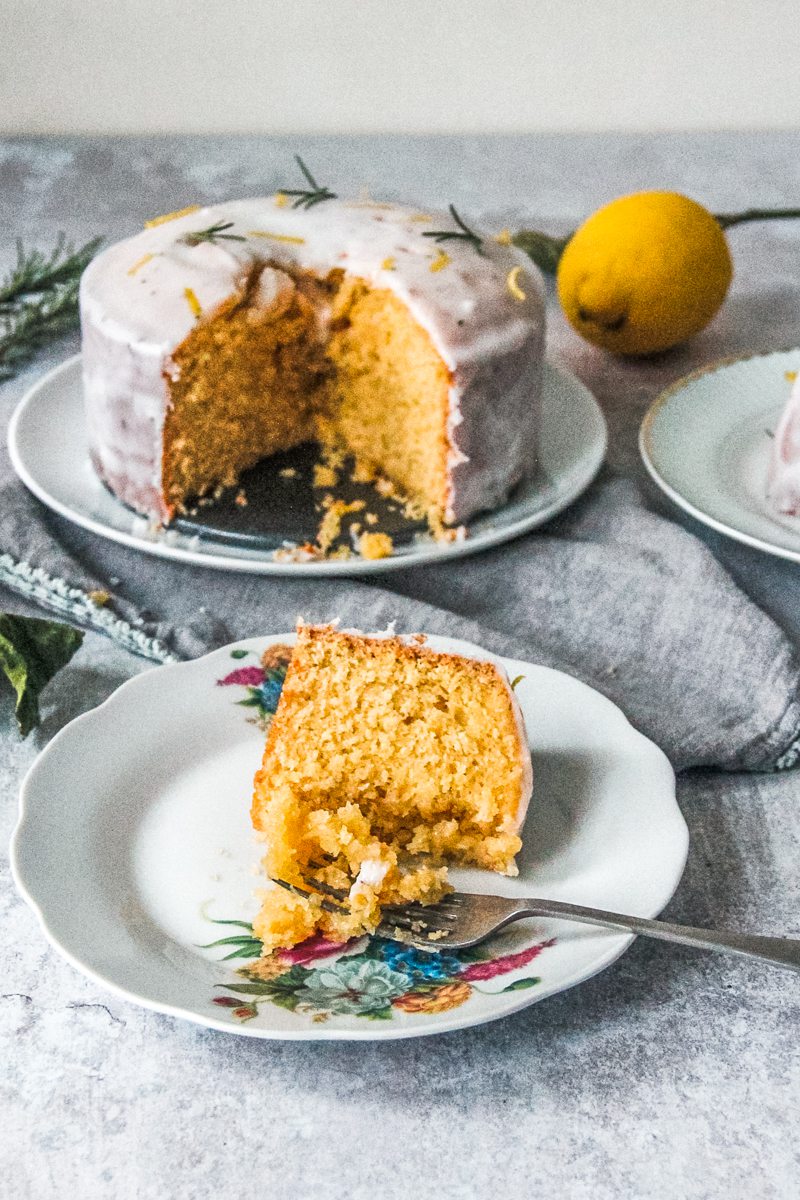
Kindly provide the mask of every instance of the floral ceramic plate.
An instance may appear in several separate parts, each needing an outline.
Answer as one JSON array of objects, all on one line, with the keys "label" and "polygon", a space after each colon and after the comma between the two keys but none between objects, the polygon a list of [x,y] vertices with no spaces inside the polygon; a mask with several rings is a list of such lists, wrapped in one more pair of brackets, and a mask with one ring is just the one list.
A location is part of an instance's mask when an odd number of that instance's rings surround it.
[{"label": "floral ceramic plate", "polygon": [[359,557],[305,561],[278,560],[287,544],[295,546],[314,540],[321,519],[320,494],[312,489],[313,461],[302,448],[264,461],[247,475],[247,505],[238,506],[235,489],[216,506],[202,509],[193,517],[182,518],[167,530],[154,529],[105,490],[89,461],[79,355],[40,379],[20,402],[9,426],[8,450],[19,478],[39,499],[63,517],[103,537],[156,556],[219,569],[268,575],[359,575],[433,563],[490,548],[538,527],[568,506],[589,486],[603,462],[607,441],[606,425],[599,407],[585,386],[563,367],[546,363],[540,437],[540,472],[534,481],[520,486],[500,509],[474,518],[465,538],[441,543],[397,514],[397,506],[382,501],[373,487],[340,483],[336,493],[380,515],[380,528],[392,533],[396,551],[387,558],[369,560]]},{"label": "floral ceramic plate", "polygon": [[[107,702],[68,725],[42,753],[23,784],[20,817],[11,848],[15,880],[55,948],[80,970],[128,1000],[214,1028],[256,1037],[290,1039],[374,1039],[419,1036],[475,1025],[509,1014],[592,976],[620,956],[631,937],[568,923],[530,921],[467,954],[419,953],[390,940],[365,937],[340,946],[317,939],[265,958],[249,924],[257,908],[260,848],[253,838],[248,815],[252,777],[262,755],[263,733],[278,700],[292,634],[241,642],[191,662],[154,669],[127,682]],[[519,661],[501,660],[516,686],[533,746],[535,790],[525,828],[519,878],[509,879],[473,869],[451,872],[457,888],[506,894],[540,895],[653,917],[666,904],[681,877],[687,850],[688,832],[675,800],[673,772],[662,752],[633,728],[609,700],[563,673]],[[432,648],[489,658],[474,645],[431,637]]]},{"label": "floral ceramic plate", "polygon": [[800,370],[800,348],[722,363],[693,373],[676,383],[658,397],[646,415],[640,434],[640,448],[644,463],[656,483],[679,506],[706,525],[738,541],[783,558],[800,562],[800,518],[778,515],[766,502],[767,474],[772,438],[791,388],[787,375]]}]

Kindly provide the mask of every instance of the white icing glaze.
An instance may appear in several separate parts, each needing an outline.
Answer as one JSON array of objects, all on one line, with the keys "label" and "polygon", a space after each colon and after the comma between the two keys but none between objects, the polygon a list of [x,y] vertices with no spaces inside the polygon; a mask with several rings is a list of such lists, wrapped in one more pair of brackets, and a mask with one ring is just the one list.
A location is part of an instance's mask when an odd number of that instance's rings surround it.
[{"label": "white icing glaze", "polygon": [[533,790],[533,774],[532,757],[530,752],[528,738],[521,707],[513,689],[507,673],[501,665],[494,661],[497,671],[507,688],[518,733],[522,778],[520,794],[516,817],[515,832],[521,834],[527,814]]},{"label": "white icing glaze", "polygon": [[800,516],[800,375],[794,383],[773,438],[768,481],[768,498],[775,510],[782,514]]},{"label": "white icing glaze", "polygon": [[[458,522],[502,502],[512,487],[535,471],[544,333],[543,283],[537,269],[523,254],[486,236],[480,255],[468,242],[452,240],[439,247],[425,231],[455,228],[450,214],[423,215],[399,206],[328,201],[302,211],[278,204],[275,196],[214,205],[153,227],[110,247],[89,265],[81,284],[85,392],[93,460],[101,475],[126,502],[152,516],[165,516],[161,492],[161,438],[168,395],[167,378],[175,378],[172,354],[197,323],[186,288],[200,305],[202,320],[243,287],[255,262],[270,262],[261,279],[256,302],[271,306],[292,283],[280,267],[326,274],[336,267],[375,286],[392,290],[426,331],[451,373],[448,464],[450,481],[447,521]],[[245,238],[186,245],[185,235],[230,221],[228,232]],[[525,300],[512,296],[507,275],[518,266]],[[443,249],[451,260],[441,271],[430,270]]]},{"label": "white icing glaze", "polygon": [[389,870],[389,863],[379,859],[367,859],[362,862],[357,875],[348,893],[350,901],[361,895],[365,894],[368,890],[380,887]]}]

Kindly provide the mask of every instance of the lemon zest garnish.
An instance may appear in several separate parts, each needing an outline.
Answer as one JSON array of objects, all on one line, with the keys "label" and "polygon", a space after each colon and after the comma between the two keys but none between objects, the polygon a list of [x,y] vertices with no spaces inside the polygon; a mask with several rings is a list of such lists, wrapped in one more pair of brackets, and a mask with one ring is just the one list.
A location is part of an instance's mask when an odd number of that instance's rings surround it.
[{"label": "lemon zest garnish", "polygon": [[392,271],[396,269],[396,261],[394,257],[390,256],[383,260],[381,266],[383,270],[388,271]]},{"label": "lemon zest garnish", "polygon": [[195,317],[197,318],[202,314],[202,309],[199,301],[193,289],[189,287],[184,287],[184,296]]},{"label": "lemon zest garnish", "polygon": [[519,285],[518,281],[523,269],[521,266],[515,266],[508,274],[506,280],[508,290],[515,300],[522,302],[526,299],[526,294]]},{"label": "lemon zest garnish", "polygon": [[262,230],[250,230],[247,235],[250,237],[264,238],[281,242],[293,244],[304,244],[306,239],[299,236],[286,235]]},{"label": "lemon zest garnish", "polygon": [[790,370],[785,372],[785,378],[788,382],[793,383],[797,380],[798,375],[798,371],[792,371]]},{"label": "lemon zest garnish", "polygon": [[410,219],[413,222],[430,222],[433,218],[428,214],[422,213],[418,213],[411,216]]},{"label": "lemon zest garnish", "polygon": [[280,208],[283,208],[287,206],[289,202],[289,198],[286,194],[282,192],[278,192],[275,196],[275,205]]},{"label": "lemon zest garnish", "polygon": [[439,250],[436,258],[431,262],[430,269],[431,272],[436,272],[440,271],[448,265],[451,261],[450,257],[444,250]]},{"label": "lemon zest garnish", "polygon": [[512,236],[510,230],[507,228],[503,228],[499,233],[495,235],[493,240],[497,243],[503,246],[509,246],[512,242]]},{"label": "lemon zest garnish", "polygon": [[145,222],[145,228],[152,228],[190,214],[200,210],[201,206],[196,204],[151,219]]},{"label": "lemon zest garnish", "polygon": [[155,257],[151,252],[144,255],[128,269],[127,274],[131,276],[135,275],[140,269]]}]

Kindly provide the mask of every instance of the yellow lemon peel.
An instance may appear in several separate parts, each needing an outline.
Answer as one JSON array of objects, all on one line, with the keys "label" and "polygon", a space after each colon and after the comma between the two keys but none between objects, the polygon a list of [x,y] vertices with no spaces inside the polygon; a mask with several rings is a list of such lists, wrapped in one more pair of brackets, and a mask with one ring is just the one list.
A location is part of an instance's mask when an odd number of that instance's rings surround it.
[{"label": "yellow lemon peel", "polygon": [[202,312],[202,308],[198,299],[194,291],[191,287],[184,287],[184,296],[195,318],[199,318]]},{"label": "yellow lemon peel", "polygon": [[388,271],[394,271],[396,268],[396,261],[394,257],[390,256],[383,260],[381,266],[383,270]]},{"label": "yellow lemon peel", "polygon": [[507,274],[506,281],[508,290],[514,299],[522,303],[526,298],[526,294],[519,284],[519,280],[523,270],[521,266],[516,266]]},{"label": "yellow lemon peel", "polygon": [[430,265],[430,271],[435,273],[440,271],[446,267],[451,261],[450,256],[445,251],[440,250],[435,258]]},{"label": "yellow lemon peel", "polygon": [[510,230],[507,228],[503,228],[499,233],[494,236],[493,240],[497,243],[503,246],[509,246],[512,242],[512,236]]},{"label": "yellow lemon peel", "polygon": [[127,274],[130,276],[134,276],[138,271],[155,257],[153,253],[147,253],[138,260],[128,269]]},{"label": "yellow lemon peel", "polygon": [[252,230],[247,232],[249,237],[262,238],[290,244],[305,244],[306,239],[300,236],[287,235],[261,230]]},{"label": "yellow lemon peel", "polygon": [[287,206],[289,202],[289,198],[284,192],[277,192],[274,198],[275,205],[280,208],[283,208]]},{"label": "yellow lemon peel", "polygon": [[201,206],[197,204],[193,204],[182,209],[158,216],[145,222],[145,228],[152,228],[160,225],[180,218],[200,210]]}]

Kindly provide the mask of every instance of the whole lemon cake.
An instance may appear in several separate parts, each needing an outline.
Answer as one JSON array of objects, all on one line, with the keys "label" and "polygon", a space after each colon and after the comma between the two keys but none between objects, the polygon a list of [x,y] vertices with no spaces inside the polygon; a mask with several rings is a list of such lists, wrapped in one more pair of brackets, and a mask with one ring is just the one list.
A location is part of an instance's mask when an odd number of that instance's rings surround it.
[{"label": "whole lemon cake", "polygon": [[80,295],[85,399],[92,464],[105,483],[127,506],[165,524],[194,500],[235,484],[243,471],[268,456],[311,440],[353,455],[360,469],[385,479],[437,521],[454,524],[501,503],[515,485],[535,472],[543,359],[544,311],[542,279],[531,262],[510,245],[463,230],[457,214],[423,214],[392,204],[350,203],[336,199],[295,207],[281,194],[187,210],[150,222],[148,229],[98,254],[83,276]]},{"label": "whole lemon cake", "polygon": [[267,890],[252,928],[268,950],[292,945],[318,932],[338,941],[377,929],[384,906],[434,902],[448,890],[445,863],[470,864],[507,874],[516,874],[515,857],[532,788],[531,759],[521,713],[507,677],[496,663],[431,651],[421,638],[376,637],[326,626],[300,626],[277,710],[269,730],[262,765],[255,778],[251,820],[266,842],[265,870],[268,877],[280,885]]}]

